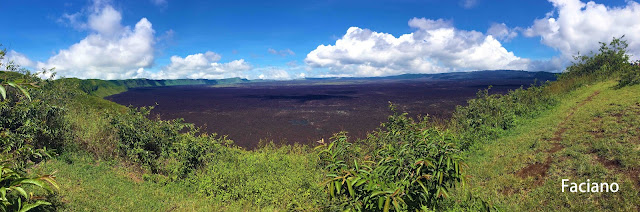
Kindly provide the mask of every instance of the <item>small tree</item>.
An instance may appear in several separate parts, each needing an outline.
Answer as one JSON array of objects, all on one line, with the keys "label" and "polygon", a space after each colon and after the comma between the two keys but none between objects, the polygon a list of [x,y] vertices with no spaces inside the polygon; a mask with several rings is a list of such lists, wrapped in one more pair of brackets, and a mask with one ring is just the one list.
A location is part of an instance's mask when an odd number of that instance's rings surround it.
[{"label": "small tree", "polygon": [[619,83],[618,87],[622,87],[627,85],[631,85],[640,83],[640,67],[638,66],[638,62],[633,63],[630,61],[630,57],[627,51],[628,45],[623,35],[619,38],[613,38],[609,44],[600,42],[600,47],[597,53],[593,53],[589,55],[574,56],[575,62],[571,66],[567,67],[565,72],[559,76],[559,80],[575,79],[580,78],[590,81],[595,81],[611,79],[619,79]]}]

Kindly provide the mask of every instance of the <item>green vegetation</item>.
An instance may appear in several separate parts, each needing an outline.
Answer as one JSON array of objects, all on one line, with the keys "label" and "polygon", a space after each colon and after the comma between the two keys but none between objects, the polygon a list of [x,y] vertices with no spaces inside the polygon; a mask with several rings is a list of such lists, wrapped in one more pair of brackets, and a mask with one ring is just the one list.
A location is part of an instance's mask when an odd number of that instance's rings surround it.
[{"label": "green vegetation", "polygon": [[[42,175],[34,177],[27,177],[25,170],[31,167],[34,163],[51,157],[45,147],[50,146],[57,146],[64,136],[64,132],[47,130],[59,127],[59,110],[41,103],[31,101],[31,96],[24,86],[35,87],[41,80],[31,80],[32,76],[11,62],[7,64],[0,64],[5,70],[11,71],[0,82],[0,91],[2,98],[0,105],[0,114],[2,118],[0,126],[0,211],[28,211],[37,207],[51,205],[49,201],[43,201],[40,196],[33,195],[33,188],[42,188],[50,192],[59,187],[52,175]],[[5,50],[0,50],[0,61],[5,58]],[[17,74],[18,71],[25,74]]]},{"label": "green vegetation", "polygon": [[[204,133],[194,126],[179,120],[149,119],[150,108],[128,108],[100,98],[136,87],[202,84],[239,83],[239,79],[224,81],[192,80],[120,80],[114,81],[70,79],[44,80],[12,64],[2,64],[7,71],[0,73],[2,99],[0,106],[1,193],[3,210],[134,211],[176,210],[180,211],[253,210],[276,211],[369,211],[552,210],[618,210],[635,211],[639,210],[640,168],[640,67],[637,62],[630,62],[623,39],[615,39],[590,56],[581,56],[554,82],[546,82],[515,90],[503,95],[490,94],[490,89],[482,90],[465,106],[458,106],[451,120],[436,122],[424,116],[414,120],[390,105],[392,116],[365,139],[350,139],[344,131],[315,147],[296,145],[277,146],[271,143],[250,151],[237,147],[225,136]],[[569,178],[573,182],[616,182],[621,185],[618,193],[561,193],[561,180]]]},{"label": "green vegetation", "polygon": [[89,79],[83,80],[75,78],[66,78],[60,80],[68,82],[66,83],[75,83],[78,89],[92,96],[104,97],[124,92],[131,88],[147,87],[170,86],[199,85],[213,85],[211,86],[238,84],[247,82],[247,79],[235,78],[221,79],[217,80],[199,79],[187,79],[165,80],[136,79],[118,80],[105,80]]}]

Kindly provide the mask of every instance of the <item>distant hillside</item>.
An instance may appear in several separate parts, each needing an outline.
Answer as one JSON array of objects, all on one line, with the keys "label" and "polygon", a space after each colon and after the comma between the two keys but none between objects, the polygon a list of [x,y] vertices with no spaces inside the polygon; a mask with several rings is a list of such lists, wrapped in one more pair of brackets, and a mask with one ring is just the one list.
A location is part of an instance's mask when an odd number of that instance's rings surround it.
[{"label": "distant hillside", "polygon": [[405,74],[393,76],[379,77],[353,77],[341,78],[337,77],[333,78],[307,78],[307,80],[382,80],[386,79],[395,80],[430,79],[435,80],[459,80],[482,79],[537,79],[540,81],[554,81],[556,78],[556,74],[548,72],[533,72],[514,70],[482,70],[484,71],[461,72],[442,73],[434,74]]},{"label": "distant hillside", "polygon": [[512,70],[502,70],[488,71],[461,72],[433,74],[406,74],[393,76],[379,77],[355,77],[311,78],[300,79],[284,81],[268,80],[250,80],[239,78],[217,79],[186,79],[164,80],[138,79],[116,80],[105,80],[91,79],[83,80],[75,78],[62,79],[64,80],[79,84],[80,89],[88,94],[100,97],[104,97],[127,91],[130,88],[148,87],[169,86],[200,85],[219,86],[243,84],[243,86],[272,86],[313,85],[320,84],[324,85],[339,84],[357,84],[395,81],[418,80],[425,81],[452,80],[456,81],[473,80],[491,80],[536,79],[543,82],[556,80],[556,74],[547,72],[532,72]]},{"label": "distant hillside", "polygon": [[100,97],[104,97],[126,91],[130,88],[147,87],[170,86],[200,85],[213,85],[236,84],[250,82],[246,79],[234,78],[211,80],[207,79],[187,79],[165,80],[138,79],[116,80],[107,80],[91,79],[83,80],[75,78],[68,78],[63,80],[79,84],[80,89],[88,94]]}]

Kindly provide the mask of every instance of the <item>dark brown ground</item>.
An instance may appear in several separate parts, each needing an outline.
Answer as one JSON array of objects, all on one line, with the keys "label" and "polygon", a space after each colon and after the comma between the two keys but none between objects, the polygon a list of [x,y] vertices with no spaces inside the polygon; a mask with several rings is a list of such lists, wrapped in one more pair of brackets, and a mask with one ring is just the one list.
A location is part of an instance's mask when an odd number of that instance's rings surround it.
[{"label": "dark brown ground", "polygon": [[332,134],[343,130],[348,131],[350,136],[361,138],[384,122],[390,114],[387,103],[390,101],[397,105],[399,110],[408,112],[412,116],[429,114],[433,117],[448,118],[457,105],[465,105],[467,99],[474,97],[477,91],[492,85],[491,93],[501,93],[529,84],[534,80],[517,80],[465,81],[382,81],[365,84],[333,85],[290,85],[284,86],[277,83],[262,83],[243,85],[243,87],[224,87],[218,88],[198,86],[139,88],[105,98],[123,105],[131,105],[136,107],[157,105],[151,115],[159,115],[163,119],[183,118],[187,122],[203,127],[206,132],[227,135],[238,145],[250,149],[255,147],[261,139],[272,140],[276,143],[311,143],[322,138],[328,139]]}]

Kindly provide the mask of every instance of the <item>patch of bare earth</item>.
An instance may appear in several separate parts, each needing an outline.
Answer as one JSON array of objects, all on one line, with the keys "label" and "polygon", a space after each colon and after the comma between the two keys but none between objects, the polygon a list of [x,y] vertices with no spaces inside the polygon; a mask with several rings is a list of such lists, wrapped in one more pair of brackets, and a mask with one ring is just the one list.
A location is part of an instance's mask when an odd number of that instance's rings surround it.
[{"label": "patch of bare earth", "polygon": [[532,176],[535,180],[533,184],[535,187],[539,186],[543,184],[548,171],[552,163],[552,158],[551,154],[558,152],[565,148],[562,144],[558,143],[563,140],[562,139],[564,133],[567,129],[566,125],[567,121],[571,118],[577,109],[592,100],[592,98],[599,94],[599,91],[595,91],[594,93],[581,102],[576,106],[570,109],[570,112],[558,126],[551,141],[551,149],[547,150],[548,155],[544,163],[537,162],[529,165],[516,172],[516,176],[525,179]]},{"label": "patch of bare earth", "polygon": [[521,177],[519,178],[525,179],[529,177],[534,177],[534,186],[539,186],[543,184],[547,173],[547,171],[550,167],[552,162],[551,157],[547,157],[547,158],[544,163],[538,163],[531,164],[516,172],[516,176]]},{"label": "patch of bare earth", "polygon": [[625,175],[631,179],[634,185],[637,189],[640,189],[640,169],[634,168],[632,168],[627,170],[623,169],[621,163],[617,160],[609,160],[603,157],[600,157],[596,155],[594,155],[594,159],[600,163],[609,170],[610,170],[616,173],[620,173]]}]

